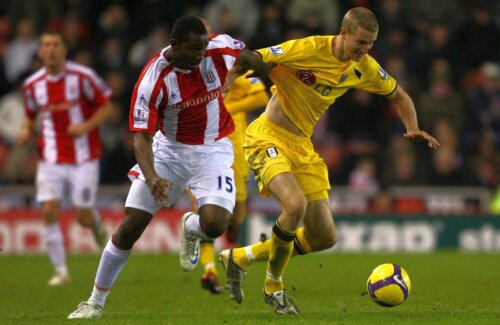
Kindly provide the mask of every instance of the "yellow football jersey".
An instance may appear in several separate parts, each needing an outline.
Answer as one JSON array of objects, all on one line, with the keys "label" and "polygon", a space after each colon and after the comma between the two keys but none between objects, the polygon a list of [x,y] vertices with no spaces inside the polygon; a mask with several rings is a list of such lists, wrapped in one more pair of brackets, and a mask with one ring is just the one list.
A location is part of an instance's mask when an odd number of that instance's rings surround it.
[{"label": "yellow football jersey", "polygon": [[351,88],[356,88],[383,95],[389,95],[396,89],[397,81],[387,73],[381,67],[373,57],[366,55],[358,62],[351,60],[344,62],[337,59],[333,54],[333,41],[336,36],[312,36],[306,38],[288,41],[278,45],[257,50],[262,56],[264,62],[272,62],[278,64],[268,75],[274,84],[270,91],[277,92],[279,101],[286,115],[306,136],[310,137],[319,118],[334,102],[338,98]]}]

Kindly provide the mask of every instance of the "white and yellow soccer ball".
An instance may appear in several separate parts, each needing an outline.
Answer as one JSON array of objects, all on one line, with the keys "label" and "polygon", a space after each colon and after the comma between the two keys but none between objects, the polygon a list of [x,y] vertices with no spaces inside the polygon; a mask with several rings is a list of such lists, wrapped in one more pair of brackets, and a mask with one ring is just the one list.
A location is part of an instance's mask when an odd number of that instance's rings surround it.
[{"label": "white and yellow soccer ball", "polygon": [[378,266],[373,270],[368,279],[367,284],[367,290],[372,300],[381,306],[386,307],[394,307],[404,302],[410,294],[411,288],[411,282],[407,272],[399,265],[391,263],[386,263]]}]

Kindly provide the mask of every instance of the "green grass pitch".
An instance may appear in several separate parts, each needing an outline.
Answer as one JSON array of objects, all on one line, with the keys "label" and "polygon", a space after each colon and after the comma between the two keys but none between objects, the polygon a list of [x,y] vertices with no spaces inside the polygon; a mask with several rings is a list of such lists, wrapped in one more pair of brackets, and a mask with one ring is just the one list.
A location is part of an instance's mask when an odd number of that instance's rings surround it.
[{"label": "green grass pitch", "polygon": [[[45,284],[52,271],[46,256],[0,256],[0,324],[58,324],[79,323],[116,324],[340,324],[500,324],[500,256],[493,254],[463,254],[445,251],[431,254],[315,254],[292,259],[285,277],[285,285],[296,301],[301,313],[298,317],[277,315],[263,301],[262,290],[265,267],[263,263],[252,266],[245,282],[245,301],[239,306],[225,294],[215,296],[201,289],[199,278],[201,274],[201,266],[191,273],[185,273],[179,268],[177,255],[149,255],[133,254],[121,274],[107,301],[102,318],[98,320],[70,321],[66,319],[80,301],[88,298],[99,259],[98,255],[69,256],[68,261],[73,281],[64,287],[50,288]],[[412,291],[407,301],[401,305],[393,308],[384,308],[373,303],[365,292],[366,279],[373,267],[386,262],[398,263],[407,270],[412,281]]]}]

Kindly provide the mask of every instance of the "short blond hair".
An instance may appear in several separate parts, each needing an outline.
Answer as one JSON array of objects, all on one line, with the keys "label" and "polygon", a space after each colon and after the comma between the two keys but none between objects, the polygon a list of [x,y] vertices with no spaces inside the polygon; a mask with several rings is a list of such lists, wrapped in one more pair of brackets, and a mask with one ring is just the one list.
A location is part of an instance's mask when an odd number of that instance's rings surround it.
[{"label": "short blond hair", "polygon": [[366,8],[362,7],[356,7],[349,10],[344,16],[341,26],[346,29],[350,33],[354,33],[358,27],[365,29],[371,32],[378,33],[379,26],[376,18],[373,12]]}]

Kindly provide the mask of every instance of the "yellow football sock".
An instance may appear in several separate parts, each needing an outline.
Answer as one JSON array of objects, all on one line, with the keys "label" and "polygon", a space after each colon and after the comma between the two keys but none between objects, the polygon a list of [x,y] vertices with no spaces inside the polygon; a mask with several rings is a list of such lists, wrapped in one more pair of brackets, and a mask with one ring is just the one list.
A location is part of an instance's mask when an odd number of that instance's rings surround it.
[{"label": "yellow football sock", "polygon": [[271,240],[267,240],[263,242],[260,241],[251,245],[239,248],[233,249],[233,258],[238,266],[239,266],[246,271],[250,265],[254,262],[258,262],[267,261],[269,256],[269,251],[271,244]]},{"label": "yellow football sock", "polygon": [[293,256],[298,255],[305,255],[305,254],[313,252],[313,250],[310,245],[307,241],[304,234],[304,228],[298,228],[296,232],[296,237],[294,241],[294,252]]},{"label": "yellow football sock", "polygon": [[200,244],[200,262],[204,267],[205,274],[207,272],[211,272],[217,275],[217,271],[215,263],[215,258],[214,256],[215,252],[214,247],[214,243],[211,241],[202,241]]},{"label": "yellow football sock", "polygon": [[283,289],[284,287],[282,279],[282,276],[291,257],[294,246],[295,232],[290,232],[286,231],[279,226],[278,221],[273,228],[270,250],[269,251],[269,258],[266,275],[265,284],[265,291],[270,294]]},{"label": "yellow football sock", "polygon": [[[269,253],[271,245],[271,240],[267,240],[258,242],[248,246],[233,249],[233,257],[237,265],[246,271],[250,265],[256,262],[268,261],[269,257]],[[294,247],[292,257],[299,255],[304,255],[308,253],[313,252],[313,250],[307,241],[304,234],[304,228],[298,228],[296,233],[296,237],[294,241]]]}]

